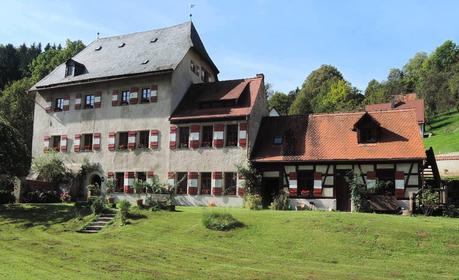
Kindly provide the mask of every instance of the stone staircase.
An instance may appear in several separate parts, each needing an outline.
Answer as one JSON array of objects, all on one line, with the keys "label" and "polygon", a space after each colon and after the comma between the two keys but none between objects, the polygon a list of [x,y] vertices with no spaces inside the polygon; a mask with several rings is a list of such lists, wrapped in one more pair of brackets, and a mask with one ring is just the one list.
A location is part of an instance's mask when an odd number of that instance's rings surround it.
[{"label": "stone staircase", "polygon": [[79,232],[83,233],[97,233],[101,230],[108,224],[112,222],[115,218],[115,214],[102,214],[97,217],[98,218],[86,226]]}]

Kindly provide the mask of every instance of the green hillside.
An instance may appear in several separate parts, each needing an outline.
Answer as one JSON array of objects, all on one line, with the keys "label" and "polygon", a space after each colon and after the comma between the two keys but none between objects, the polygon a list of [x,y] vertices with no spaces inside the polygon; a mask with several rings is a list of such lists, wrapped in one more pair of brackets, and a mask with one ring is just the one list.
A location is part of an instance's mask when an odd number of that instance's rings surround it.
[{"label": "green hillside", "polygon": [[74,209],[70,204],[0,206],[0,279],[99,279],[318,279],[456,279],[459,274],[459,233],[457,220],[443,217],[413,217],[369,214],[316,211],[252,211],[245,209],[218,209],[231,213],[237,219],[244,223],[246,227],[227,232],[217,232],[206,229],[201,222],[202,213],[209,209],[194,207],[179,207],[177,212],[156,212],[140,210],[130,224],[123,227],[116,223],[96,234],[83,234],[74,232],[83,223],[74,219]]},{"label": "green hillside", "polygon": [[459,152],[459,112],[455,111],[454,112],[442,114],[432,120],[431,124],[426,126],[426,133],[432,133],[432,136],[424,139],[424,143],[426,148],[433,147],[436,154],[441,154],[453,152]]}]

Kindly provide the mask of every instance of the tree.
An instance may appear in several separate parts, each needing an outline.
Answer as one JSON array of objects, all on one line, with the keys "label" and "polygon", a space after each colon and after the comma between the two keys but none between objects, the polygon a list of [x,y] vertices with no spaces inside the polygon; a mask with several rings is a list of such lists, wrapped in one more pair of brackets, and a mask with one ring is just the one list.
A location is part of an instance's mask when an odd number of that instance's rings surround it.
[{"label": "tree", "polygon": [[291,91],[288,95],[281,92],[274,92],[268,100],[268,104],[269,110],[275,108],[277,112],[281,115],[287,115],[290,107],[295,98],[295,91]]},{"label": "tree", "polygon": [[353,110],[359,106],[363,98],[357,89],[352,87],[350,83],[345,81],[342,75],[334,66],[328,65],[323,65],[312,72],[306,79],[296,98],[290,107],[289,114],[303,114],[341,111],[348,111]]},{"label": "tree", "polygon": [[30,156],[29,152],[18,131],[15,129],[4,120],[0,118],[0,163],[0,175],[20,176],[24,176],[28,173],[30,166]]},{"label": "tree", "polygon": [[367,104],[371,104],[382,103],[387,102],[386,98],[387,94],[385,92],[385,88],[383,84],[374,79],[372,79],[368,84],[366,90],[365,88],[364,96],[365,94],[365,99],[364,103]]}]

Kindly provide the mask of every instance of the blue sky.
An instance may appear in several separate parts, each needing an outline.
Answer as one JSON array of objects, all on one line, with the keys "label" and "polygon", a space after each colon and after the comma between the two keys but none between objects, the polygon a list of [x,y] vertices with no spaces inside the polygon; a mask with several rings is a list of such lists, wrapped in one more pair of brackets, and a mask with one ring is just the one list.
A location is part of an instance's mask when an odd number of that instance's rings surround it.
[{"label": "blue sky", "polygon": [[220,70],[219,79],[250,77],[261,71],[276,90],[287,91],[301,85],[308,74],[322,64],[331,64],[337,67],[353,85],[363,90],[372,78],[385,79],[390,68],[400,67],[419,50],[429,52],[449,38],[459,43],[459,1],[415,1],[411,0],[397,1],[373,1],[369,0],[329,1],[207,1],[203,0],[181,1],[82,1],[12,1],[1,2],[2,15],[0,19],[0,44],[13,43],[51,42],[62,43],[68,38],[73,40],[80,39],[87,44],[96,38],[96,33],[100,32],[102,37],[169,26],[189,20],[189,4],[194,2],[193,21],[209,53]]}]

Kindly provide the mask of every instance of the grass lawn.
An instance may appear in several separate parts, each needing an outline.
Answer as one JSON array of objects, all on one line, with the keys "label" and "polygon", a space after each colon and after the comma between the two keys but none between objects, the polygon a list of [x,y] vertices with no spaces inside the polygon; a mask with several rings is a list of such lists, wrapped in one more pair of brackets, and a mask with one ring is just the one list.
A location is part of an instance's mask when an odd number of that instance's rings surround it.
[{"label": "grass lawn", "polygon": [[409,217],[369,214],[326,212],[251,211],[244,209],[224,209],[248,226],[228,232],[210,231],[202,226],[201,219],[204,208],[179,207],[177,212],[162,212],[138,211],[140,215],[127,226],[113,225],[97,234],[89,235],[74,232],[85,222],[74,219],[72,205],[52,204],[46,205],[0,206],[0,279],[217,279],[382,279],[391,278],[414,279],[459,279],[459,220],[439,217]]},{"label": "grass lawn", "polygon": [[433,147],[436,154],[441,154],[453,152],[459,152],[459,112],[455,111],[448,114],[443,114],[435,118],[431,123],[432,124],[426,126],[426,132],[429,133],[429,132],[434,133],[432,137],[424,139],[424,143],[426,148]]}]

